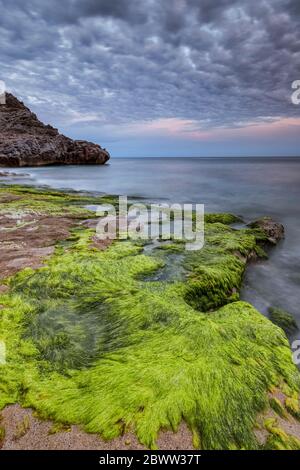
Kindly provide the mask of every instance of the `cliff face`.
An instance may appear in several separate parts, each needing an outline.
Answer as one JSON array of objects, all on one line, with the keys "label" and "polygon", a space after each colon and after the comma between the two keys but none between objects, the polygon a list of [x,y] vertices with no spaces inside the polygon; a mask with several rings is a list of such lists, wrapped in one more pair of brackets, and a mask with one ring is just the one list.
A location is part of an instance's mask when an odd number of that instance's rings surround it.
[{"label": "cliff face", "polygon": [[69,165],[72,164],[104,164],[109,160],[110,156],[108,152],[96,144],[80,140],[73,140],[59,133],[58,130],[49,125],[45,125],[21,102],[11,94],[6,93],[6,104],[0,106],[0,166],[37,166],[57,164]]}]

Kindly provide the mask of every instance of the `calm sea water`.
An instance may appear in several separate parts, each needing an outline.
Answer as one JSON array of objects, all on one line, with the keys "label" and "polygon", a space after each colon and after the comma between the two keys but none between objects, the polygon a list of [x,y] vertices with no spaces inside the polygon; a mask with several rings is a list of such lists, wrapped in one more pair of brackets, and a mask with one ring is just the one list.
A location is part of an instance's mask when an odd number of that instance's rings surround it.
[{"label": "calm sea water", "polygon": [[185,202],[204,203],[206,212],[231,212],[242,216],[246,222],[265,215],[269,215],[286,225],[286,239],[270,253],[270,260],[250,266],[246,274],[242,297],[249,301],[265,314],[269,306],[279,306],[293,313],[300,327],[300,185],[300,160],[290,159],[211,159],[173,158],[131,159],[111,159],[110,164],[103,166],[83,166],[31,168],[13,171],[21,173],[29,173],[31,177],[14,178],[15,181],[39,185],[48,185],[55,188],[68,188],[134,196],[141,196],[151,200],[164,200],[174,202]]}]

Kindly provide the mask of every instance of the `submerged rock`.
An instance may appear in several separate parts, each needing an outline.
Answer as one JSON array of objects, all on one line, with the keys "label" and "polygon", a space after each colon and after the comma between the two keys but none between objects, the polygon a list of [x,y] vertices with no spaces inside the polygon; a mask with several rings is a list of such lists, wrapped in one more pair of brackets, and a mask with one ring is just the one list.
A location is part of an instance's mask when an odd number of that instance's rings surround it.
[{"label": "submerged rock", "polygon": [[49,125],[45,125],[20,101],[10,93],[6,93],[6,105],[0,105],[0,166],[18,167],[21,166],[36,166],[60,164],[66,165],[75,164],[103,164],[107,162],[110,157],[109,153],[98,145],[93,143],[81,140],[73,140],[59,133],[58,130]]},{"label": "submerged rock", "polygon": [[292,314],[283,310],[279,308],[276,308],[270,307],[268,311],[270,320],[275,324],[280,327],[285,331],[285,333],[289,335],[298,329],[297,323],[296,322]]},{"label": "submerged rock", "polygon": [[266,235],[267,239],[268,242],[275,245],[284,238],[285,232],[284,227],[282,224],[275,221],[270,217],[264,217],[262,218],[257,220],[247,225],[251,228],[255,229],[259,229]]}]

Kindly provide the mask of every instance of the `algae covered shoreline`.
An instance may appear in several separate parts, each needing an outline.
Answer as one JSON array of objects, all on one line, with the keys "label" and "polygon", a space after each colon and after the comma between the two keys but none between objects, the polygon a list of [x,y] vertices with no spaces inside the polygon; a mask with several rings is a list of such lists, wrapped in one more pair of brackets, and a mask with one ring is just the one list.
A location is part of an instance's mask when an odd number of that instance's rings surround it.
[{"label": "algae covered shoreline", "polygon": [[[195,448],[214,449],[300,448],[300,444],[293,432],[289,432],[284,423],[289,421],[296,428],[299,415],[299,373],[292,360],[287,338],[283,331],[264,317],[249,304],[238,299],[247,262],[252,258],[266,256],[261,246],[268,236],[259,228],[232,229],[235,218],[228,214],[209,214],[205,221],[205,246],[201,251],[185,252],[183,243],[175,242],[146,250],[142,241],[115,241],[107,247],[94,242],[95,230],[90,222],[96,215],[85,206],[117,201],[113,196],[102,197],[12,185],[0,187],[0,218],[2,251],[0,293],[0,339],[6,346],[6,364],[1,365],[0,408],[15,404],[34,409],[40,419],[49,419],[64,426],[79,425],[88,433],[96,433],[106,440],[115,439],[131,431],[144,446],[156,449],[160,430],[177,431],[184,421],[193,437]],[[176,256],[183,275],[157,279],[156,274],[172,263]]]}]

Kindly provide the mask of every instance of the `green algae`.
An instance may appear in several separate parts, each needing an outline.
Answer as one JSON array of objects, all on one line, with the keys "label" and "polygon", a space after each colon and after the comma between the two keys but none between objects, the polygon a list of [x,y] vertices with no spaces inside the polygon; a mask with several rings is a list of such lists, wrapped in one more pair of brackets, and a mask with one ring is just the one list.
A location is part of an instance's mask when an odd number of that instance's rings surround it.
[{"label": "green algae", "polygon": [[[41,188],[34,188],[16,185],[10,186],[0,186],[0,213],[25,213],[29,214],[50,215],[54,216],[57,215],[67,217],[80,218],[95,217],[95,213],[83,207],[91,204],[98,205],[111,203],[116,204],[116,197],[112,196],[102,196],[94,197],[88,194],[84,195],[76,192],[64,193],[59,191]],[[11,194],[15,199],[2,202],[1,195]]]},{"label": "green algae", "polygon": [[287,335],[289,335],[298,329],[298,327],[293,315],[279,308],[275,308],[271,307],[273,308],[269,308],[269,317],[272,322],[283,329]]},{"label": "green algae", "polygon": [[30,420],[28,416],[26,415],[21,421],[17,423],[16,430],[14,435],[14,439],[17,440],[21,438],[27,433],[30,428]]},{"label": "green algae", "polygon": [[210,214],[205,214],[205,222],[208,223],[221,223],[224,225],[230,225],[236,223],[242,222],[241,218],[232,214],[226,213],[214,213]]},{"label": "green algae", "polygon": [[292,415],[297,419],[300,419],[300,411],[298,394],[296,393],[294,393],[292,397],[287,397],[285,401],[285,406],[288,412]]},{"label": "green algae", "polygon": [[288,434],[282,429],[277,425],[277,420],[273,418],[269,418],[265,423],[265,428],[268,430],[269,434],[267,441],[264,447],[266,451],[267,450],[300,450],[300,441],[295,436]]},{"label": "green algae", "polygon": [[0,426],[0,449],[1,449],[3,442],[5,438],[6,432],[5,433],[5,428],[2,426]]},{"label": "green algae", "polygon": [[281,417],[285,418],[287,417],[287,413],[284,407],[278,398],[274,397],[271,397],[269,401],[271,408]]},{"label": "green algae", "polygon": [[246,266],[246,257],[256,248],[256,237],[248,230],[235,231],[219,223],[213,224],[206,224],[205,234],[206,242],[203,249],[195,253],[186,255],[185,268],[190,271],[190,274],[186,286],[185,300],[198,310],[205,311],[213,310],[227,303],[238,300],[238,292],[241,286],[242,281]]},{"label": "green algae", "polygon": [[[282,330],[261,315],[249,304],[237,300],[247,259],[263,235],[248,229],[234,230],[228,226],[232,219],[206,218],[206,245],[200,252],[186,252],[182,243],[172,242],[173,250],[182,257],[183,275],[175,280],[145,280],[168,264],[172,250],[156,249],[145,254],[143,242],[117,241],[104,251],[99,251],[91,246],[92,229],[76,228],[66,243],[59,243],[54,254],[44,267],[36,271],[25,269],[7,281],[11,291],[0,295],[0,339],[5,341],[7,352],[7,364],[0,367],[0,407],[16,402],[35,408],[39,415],[65,425],[76,423],[82,425],[86,431],[99,433],[106,439],[115,438],[127,430],[133,430],[144,445],[155,449],[158,432],[162,428],[177,430],[182,419],[186,421],[194,437],[195,446],[207,449],[258,448],[253,429],[257,414],[268,405],[267,391],[270,387],[285,382],[293,393],[299,391],[299,374],[292,361],[288,341]],[[49,214],[71,214],[83,218],[87,211],[80,206],[80,196],[41,192],[28,193],[27,189],[13,188],[13,192],[22,198],[11,202],[16,209],[31,207],[31,196],[36,197],[34,204]],[[83,196],[82,204],[86,203],[87,196]]]}]

